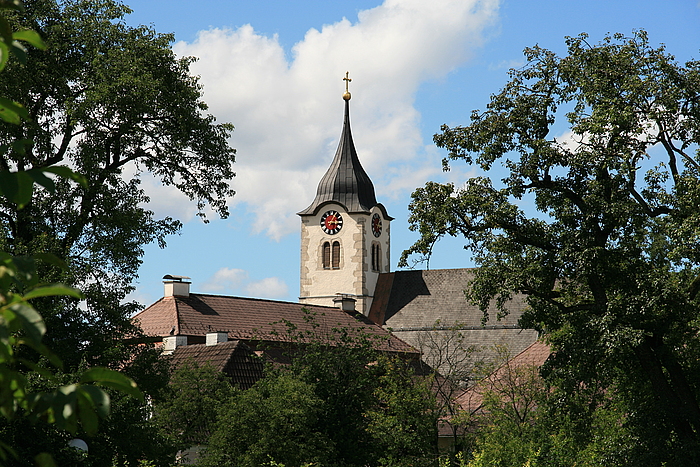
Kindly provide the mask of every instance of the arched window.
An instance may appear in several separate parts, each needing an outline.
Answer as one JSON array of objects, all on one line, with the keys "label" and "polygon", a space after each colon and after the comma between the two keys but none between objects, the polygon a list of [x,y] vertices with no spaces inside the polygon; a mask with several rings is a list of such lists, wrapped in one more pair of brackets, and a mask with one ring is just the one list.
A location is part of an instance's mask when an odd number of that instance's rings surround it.
[{"label": "arched window", "polygon": [[330,242],[324,242],[322,248],[322,265],[324,269],[340,269],[340,254],[341,250],[339,241],[335,241],[331,244]]},{"label": "arched window", "polygon": [[332,269],[339,269],[340,263],[340,244],[338,241],[334,241],[332,245]]},{"label": "arched window", "polygon": [[372,271],[376,272],[380,272],[381,266],[381,262],[380,245],[374,242],[371,246],[371,265]]},{"label": "arched window", "polygon": [[322,260],[323,268],[326,269],[330,269],[331,261],[331,247],[329,242],[324,242],[322,250]]}]

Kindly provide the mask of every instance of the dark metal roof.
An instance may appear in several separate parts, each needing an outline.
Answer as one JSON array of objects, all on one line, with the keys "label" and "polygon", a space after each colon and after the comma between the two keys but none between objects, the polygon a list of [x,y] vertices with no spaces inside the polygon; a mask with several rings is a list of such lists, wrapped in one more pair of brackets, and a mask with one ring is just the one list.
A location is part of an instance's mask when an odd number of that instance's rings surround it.
[{"label": "dark metal roof", "polygon": [[309,207],[298,213],[300,216],[316,214],[321,206],[328,202],[336,202],[340,204],[349,212],[362,212],[369,213],[371,208],[377,205],[374,188],[370,179],[360,164],[352,138],[349,117],[349,100],[345,100],[345,106],[344,125],[337,150],[334,158],[328,170],[319,183],[315,199]]}]

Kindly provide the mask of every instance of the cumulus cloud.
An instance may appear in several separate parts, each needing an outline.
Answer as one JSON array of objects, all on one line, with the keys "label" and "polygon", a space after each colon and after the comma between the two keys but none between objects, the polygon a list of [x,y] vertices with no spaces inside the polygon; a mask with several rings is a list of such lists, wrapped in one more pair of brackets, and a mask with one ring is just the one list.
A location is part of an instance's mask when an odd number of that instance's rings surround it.
[{"label": "cumulus cloud", "polygon": [[508,70],[516,68],[521,68],[527,63],[523,60],[509,60],[507,61],[502,61],[495,64],[491,63],[488,67],[489,71],[498,70]]},{"label": "cumulus cloud", "polygon": [[281,279],[277,277],[269,277],[258,281],[250,280],[248,272],[242,269],[228,268],[225,267],[220,269],[201,286],[202,290],[207,292],[226,293],[243,293],[249,296],[263,297],[272,299],[286,297],[289,291],[287,284]]},{"label": "cumulus cloud", "polygon": [[[354,139],[362,164],[376,185],[384,187],[385,193],[408,192],[441,168],[439,164],[427,163],[425,146],[420,133],[420,115],[413,105],[415,93],[422,82],[441,78],[466,61],[482,43],[486,28],[493,23],[498,7],[498,0],[387,0],[379,6],[359,13],[357,22],[353,23],[344,18],[319,30],[311,28],[302,40],[293,46],[289,60],[276,36],[268,37],[257,33],[251,24],[235,29],[212,29],[201,31],[193,43],[179,42],[173,47],[177,55],[199,57],[191,71],[201,77],[206,102],[220,121],[231,121],[236,127],[231,142],[238,152],[234,185],[237,192],[232,205],[252,210],[258,217],[252,229],[277,239],[298,229],[298,220],[294,214],[303,209],[312,201],[317,184],[333,157],[342,123],[344,76],[349,69],[351,79],[351,116]],[[148,186],[153,201],[161,197],[155,186]]]},{"label": "cumulus cloud", "polygon": [[584,136],[575,134],[572,130],[565,130],[561,135],[554,137],[555,143],[559,145],[563,149],[567,151],[575,152],[579,150],[582,143],[586,142],[587,138]]},{"label": "cumulus cloud", "polygon": [[220,269],[201,286],[202,290],[210,292],[224,292],[238,289],[248,278],[248,273],[242,269],[228,268],[225,267]]},{"label": "cumulus cloud", "polygon": [[270,277],[259,281],[251,282],[247,285],[245,289],[248,295],[257,297],[276,298],[286,297],[288,293],[288,287],[286,283],[277,277]]}]

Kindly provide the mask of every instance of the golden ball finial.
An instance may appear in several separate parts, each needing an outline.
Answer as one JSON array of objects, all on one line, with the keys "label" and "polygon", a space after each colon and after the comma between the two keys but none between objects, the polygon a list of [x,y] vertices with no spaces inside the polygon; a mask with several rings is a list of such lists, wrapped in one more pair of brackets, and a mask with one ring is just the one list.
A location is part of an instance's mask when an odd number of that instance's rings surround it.
[{"label": "golden ball finial", "polygon": [[348,88],[349,82],[353,80],[349,78],[349,72],[346,72],[346,76],[342,79],[345,81],[346,89],[344,95],[343,93],[343,98],[345,101],[349,101],[351,99],[351,95]]}]

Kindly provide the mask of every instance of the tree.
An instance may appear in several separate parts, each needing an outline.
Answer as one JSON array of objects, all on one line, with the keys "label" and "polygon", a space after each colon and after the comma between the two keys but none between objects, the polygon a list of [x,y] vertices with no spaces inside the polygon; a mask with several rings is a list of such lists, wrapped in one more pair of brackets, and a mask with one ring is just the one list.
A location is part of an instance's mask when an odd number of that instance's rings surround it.
[{"label": "tree", "polygon": [[426,255],[442,235],[463,235],[479,269],[468,295],[485,309],[489,299],[505,300],[516,290],[528,295],[529,310],[523,316],[523,325],[545,332],[555,352],[543,369],[548,381],[570,395],[586,392],[591,408],[610,398],[621,403],[629,415],[624,424],[639,441],[633,463],[646,464],[699,462],[700,409],[698,405],[698,312],[700,284],[700,157],[697,150],[700,133],[700,61],[690,61],[681,67],[662,47],[652,48],[643,30],[628,38],[616,34],[592,46],[584,35],[567,39],[568,53],[564,58],[537,46],[525,50],[527,65],[510,73],[510,81],[492,98],[485,111],[473,111],[469,126],[450,128],[444,125],[434,141],[448,151],[448,160],[462,160],[487,172],[501,167],[506,173],[498,183],[486,177],[474,177],[461,188],[431,182],[413,193],[411,225],[422,237],[402,256],[404,263],[411,253]]},{"label": "tree", "polygon": [[88,299],[81,307],[76,301],[48,300],[42,303],[42,313],[52,331],[48,342],[62,353],[63,361],[73,369],[85,358],[90,364],[123,358],[127,351],[118,342],[130,329],[129,317],[138,309],[136,304],[122,302],[133,286],[145,244],[155,241],[164,246],[166,236],[179,230],[180,222],[170,218],[158,219],[145,207],[148,199],[139,185],[140,175],[148,171],[167,185],[173,185],[196,202],[202,217],[207,206],[223,217],[227,215],[226,201],[233,193],[227,182],[233,175],[234,150],[226,142],[233,126],[216,122],[201,99],[201,87],[188,70],[192,58],[176,58],[170,47],[174,36],[159,34],[145,26],[134,28],[126,26],[121,18],[131,10],[115,0],[96,1],[84,0],[33,0],[26,4],[26,11],[15,18],[16,25],[37,30],[47,43],[47,52],[38,54],[29,49],[27,65],[9,63],[0,87],[0,93],[13,100],[26,103],[29,120],[0,132],[0,142],[31,141],[0,156],[0,171],[15,167],[21,170],[40,169],[58,163],[68,165],[86,176],[86,186],[78,186],[58,180],[54,194],[39,189],[22,211],[7,203],[0,205],[0,243],[9,253],[50,252],[69,263],[70,275],[49,267],[39,271],[43,279],[58,279],[82,289]]},{"label": "tree", "polygon": [[[547,386],[541,375],[537,365],[512,358],[508,350],[501,347],[497,361],[501,366],[469,390],[473,401],[481,405],[475,413],[466,414],[475,428],[467,435],[473,448],[470,453],[469,467],[493,466],[510,467],[530,466],[534,467],[591,466],[612,466],[635,465],[628,457],[631,450],[638,442],[624,426],[625,414],[610,399],[590,410],[586,406],[589,400],[585,397],[574,400],[570,395],[563,397],[559,390]],[[567,400],[567,407],[562,407],[561,400]]]},{"label": "tree", "polygon": [[[0,422],[3,439],[14,438],[14,446],[27,463],[42,444],[65,447],[65,427],[75,432],[81,428],[90,436],[96,424],[95,406],[101,415],[107,415],[107,393],[88,383],[95,382],[139,395],[132,380],[98,365],[124,370],[155,398],[164,385],[163,372],[152,366],[154,354],[149,348],[130,345],[125,339],[139,334],[129,319],[139,305],[124,302],[140,263],[143,245],[156,240],[163,246],[165,236],[178,230],[180,222],[169,218],[159,220],[143,206],[149,200],[139,186],[139,175],[146,170],[195,199],[203,218],[206,205],[225,217],[234,151],[227,144],[230,124],[216,124],[201,100],[201,88],[187,70],[191,59],[177,59],[169,48],[173,38],[146,27],[128,28],[121,18],[130,10],[117,1],[67,1],[35,0],[3,22],[0,66],[6,66],[0,86],[0,118],[16,124],[0,126],[0,185],[4,196],[0,201],[0,245],[2,265],[3,316],[10,324],[3,336],[9,372],[23,392],[14,408],[57,422],[55,426],[29,425],[27,416]],[[148,405],[112,393],[112,418],[100,435],[91,439],[91,455],[84,465],[129,464],[160,456],[158,441],[143,435],[149,430]],[[46,52],[25,49],[11,39],[35,40],[26,28],[40,33],[48,47]],[[49,382],[41,376],[47,376],[49,362],[63,361],[63,372]],[[44,287],[58,281],[83,290],[85,302],[73,288]],[[74,172],[56,164],[68,165],[84,175],[83,184],[73,184]],[[6,61],[8,49],[24,58],[23,62]],[[33,181],[44,187],[33,191]],[[46,174],[64,177],[51,180]],[[19,33],[7,36],[14,27]],[[54,390],[60,380],[64,386]]]},{"label": "tree", "polygon": [[408,364],[399,358],[382,356],[377,363],[380,369],[377,385],[373,392],[376,402],[365,409],[363,415],[369,422],[366,431],[372,438],[372,443],[378,455],[377,465],[397,467],[406,466],[433,466],[437,457],[437,432],[438,418],[443,413],[436,400],[436,396],[431,389],[435,387],[433,376],[416,376]]},{"label": "tree", "polygon": [[483,466],[516,466],[529,465],[540,456],[542,449],[548,447],[549,433],[543,433],[542,420],[543,404],[548,394],[539,373],[539,368],[533,365],[513,365],[511,359],[512,355],[506,349],[500,348],[497,361],[502,365],[468,391],[475,393],[473,397],[482,401],[476,413],[464,414],[476,428],[469,436],[476,439],[471,444],[475,445],[473,460],[469,465],[474,467]]},{"label": "tree", "polygon": [[[278,347],[268,348],[263,352],[277,363],[266,368],[265,376],[250,389],[232,392],[230,397],[220,396],[221,382],[210,370],[191,368],[178,370],[172,382],[172,399],[156,404],[156,417],[170,425],[168,431],[192,435],[183,442],[205,444],[201,465],[233,465],[237,466],[282,465],[297,467],[308,465],[345,466],[381,465],[388,467],[434,465],[437,455],[437,412],[434,394],[430,390],[431,379],[414,375],[412,368],[415,363],[378,351],[376,337],[356,328],[328,327],[318,323],[315,313],[305,310],[310,327],[299,330],[290,322],[282,341],[290,345],[282,349]],[[214,425],[206,414],[218,414]]]},{"label": "tree", "polygon": [[[98,417],[107,417],[110,413],[111,397],[102,387],[112,388],[142,401],[144,396],[131,379],[113,370],[95,367],[83,371],[78,377],[61,385],[60,377],[45,367],[46,362],[60,369],[63,363],[42,341],[46,331],[44,320],[32,305],[31,300],[43,297],[83,297],[79,291],[61,284],[40,283],[36,273],[37,260],[42,260],[65,270],[66,264],[51,254],[44,253],[19,257],[0,252],[0,413],[6,422],[12,422],[18,414],[24,415],[21,421],[35,421],[42,419],[50,423],[46,428],[57,428],[74,435],[80,427],[88,436],[96,433]],[[84,178],[65,167],[49,166],[27,170],[0,172],[0,194],[2,199],[20,211],[30,200],[36,183],[53,193],[56,185],[45,174],[50,173],[85,184]],[[43,51],[46,45],[36,31],[24,29],[14,31],[4,14],[8,10],[22,11],[23,4],[19,1],[0,1],[0,70],[4,69],[12,55],[22,63],[26,63],[26,49],[21,40]],[[17,439],[23,435],[14,431],[4,434],[0,449],[0,460],[34,461],[41,466],[53,466],[54,462],[50,453],[38,451],[36,456],[20,456],[11,438]],[[29,117],[24,105],[0,96],[0,118],[6,123],[17,125]],[[20,150],[25,142],[13,141],[0,147],[0,151]],[[32,361],[21,357],[23,349],[31,349],[43,362]],[[46,386],[37,391],[37,384]],[[64,443],[58,449],[69,447]]]},{"label": "tree", "polygon": [[[382,338],[365,332],[362,328],[326,327],[319,324],[314,313],[304,310],[313,330],[300,331],[288,322],[287,341],[292,343],[287,352],[292,362],[286,370],[313,387],[314,393],[323,402],[315,429],[329,439],[333,448],[328,454],[327,465],[352,466],[375,465],[399,466],[401,461],[412,462],[419,466],[430,456],[430,447],[436,448],[438,409],[426,376],[414,376],[412,364],[396,355],[386,354],[378,350]],[[385,432],[391,426],[392,434]]]},{"label": "tree", "polygon": [[201,464],[205,466],[228,466],[257,467],[271,460],[292,467],[300,466],[305,462],[329,465],[327,461],[333,458],[333,445],[326,434],[315,429],[325,403],[315,393],[313,386],[288,373],[262,379],[251,388],[238,394],[222,406],[220,415]]},{"label": "tree", "polygon": [[224,405],[237,392],[224,375],[208,365],[199,367],[193,363],[187,363],[174,371],[169,382],[169,393],[157,407],[155,415],[162,430],[172,437],[178,450],[184,450],[197,445],[206,445],[213,432],[218,415]]},{"label": "tree", "polygon": [[486,362],[479,354],[483,349],[473,344],[461,329],[461,323],[455,323],[450,326],[445,326],[439,319],[434,324],[431,330],[418,332],[416,336],[416,347],[421,353],[420,363],[423,368],[422,372],[432,372],[431,390],[436,394],[436,405],[437,413],[443,428],[449,428],[452,432],[453,446],[458,447],[461,443],[461,435],[464,429],[462,417],[458,416],[461,411],[460,403],[457,399],[469,385],[492,370],[493,362]]},{"label": "tree", "polygon": [[[168,413],[187,419],[198,427],[200,418],[189,408],[205,406],[208,399],[212,402],[207,413],[219,413],[215,424],[209,426],[212,436],[198,440],[207,446],[201,463],[206,466],[232,465],[239,466],[258,466],[270,461],[291,467],[306,464],[333,466],[351,466],[378,465],[396,467],[408,465],[433,465],[437,455],[437,421],[434,397],[431,393],[428,379],[416,379],[404,362],[398,359],[381,356],[375,361],[366,361],[364,365],[355,366],[358,360],[352,349],[346,347],[334,352],[327,349],[311,352],[319,364],[304,368],[294,364],[277,370],[269,369],[267,375],[248,390],[235,392],[228,399],[212,400],[209,391],[188,391],[189,398],[179,398],[167,403]],[[213,375],[209,375],[199,387],[210,388]]]}]

